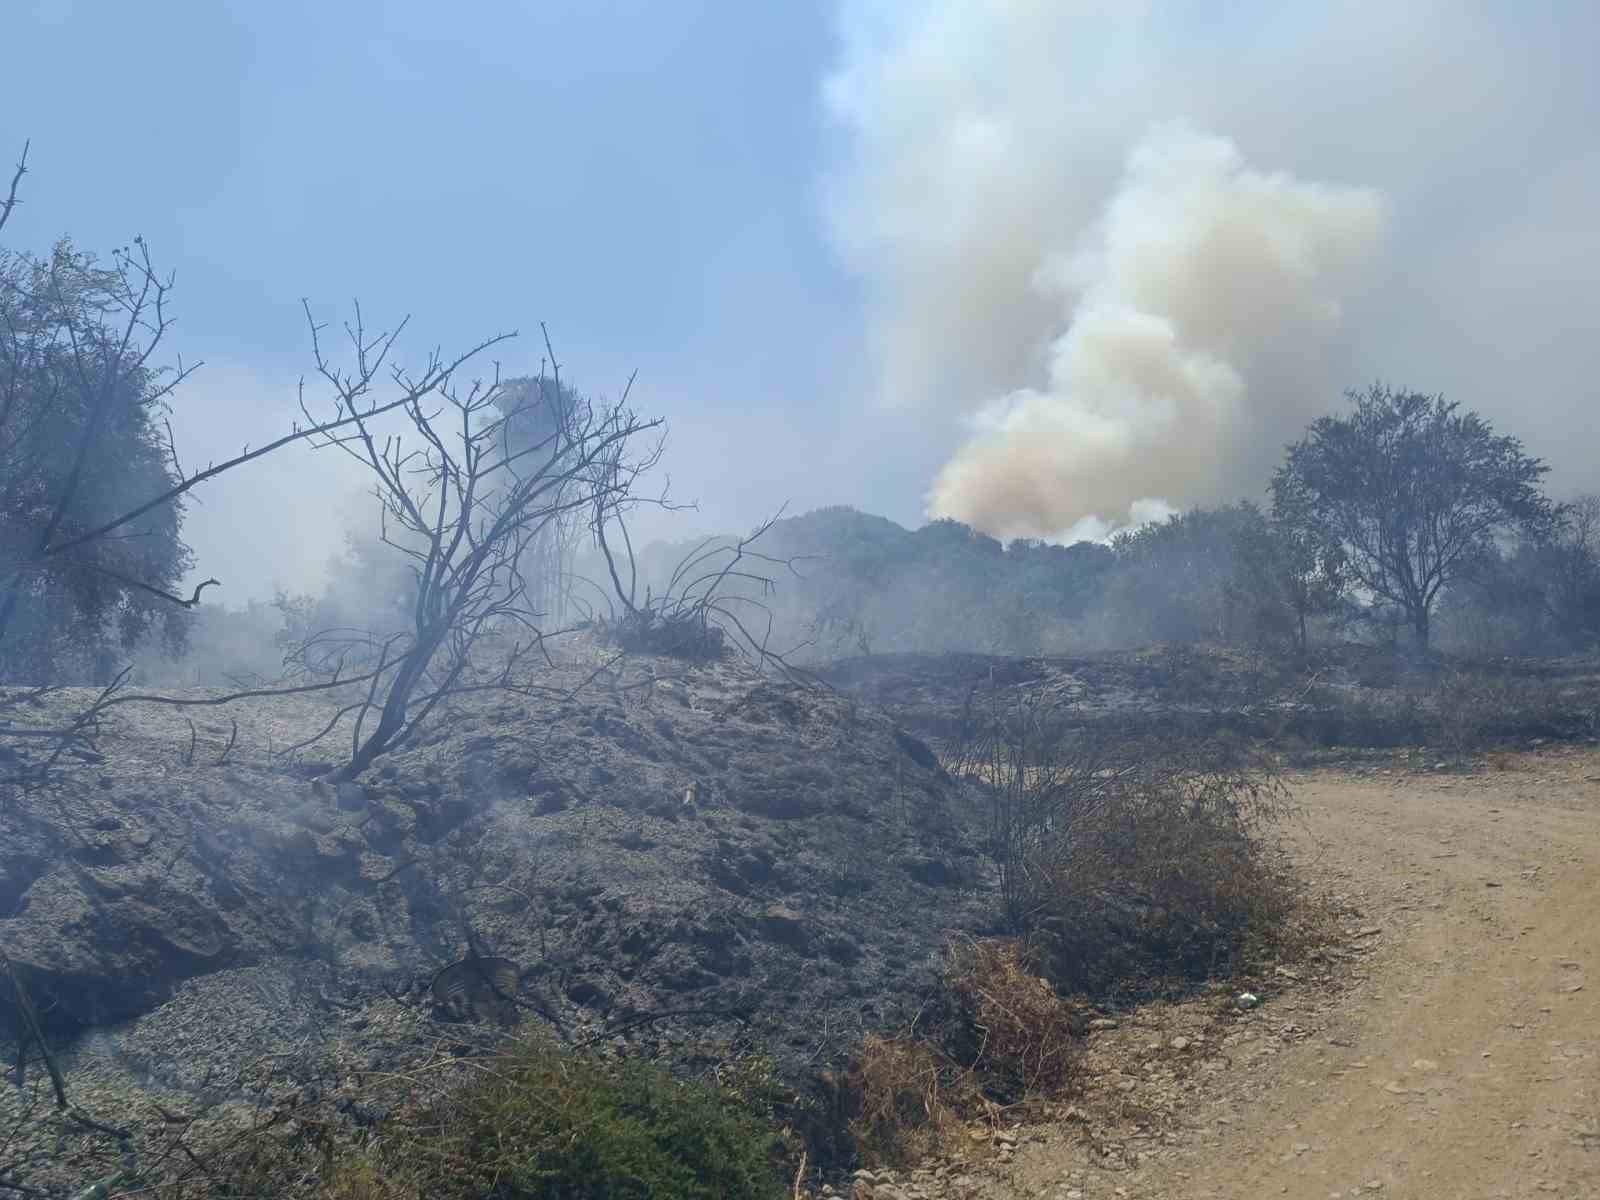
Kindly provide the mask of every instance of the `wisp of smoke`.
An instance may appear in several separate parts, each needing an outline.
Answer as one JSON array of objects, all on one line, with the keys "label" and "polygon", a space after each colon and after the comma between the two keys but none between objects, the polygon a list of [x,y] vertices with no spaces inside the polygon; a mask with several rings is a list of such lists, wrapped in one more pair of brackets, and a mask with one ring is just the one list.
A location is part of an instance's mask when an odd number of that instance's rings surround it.
[{"label": "wisp of smoke", "polygon": [[[938,474],[925,500],[929,517],[954,517],[1000,537],[1083,535],[1182,506],[1258,494],[1285,443],[1349,387],[1329,361],[1346,296],[1359,285],[1381,242],[1386,220],[1384,199],[1372,189],[1313,183],[1250,166],[1232,141],[1177,121],[1143,121],[1116,174],[1094,164],[1106,155],[1106,121],[1054,83],[1035,87],[1050,54],[1020,30],[1045,20],[1035,4],[985,5],[992,58],[953,43],[971,33],[960,20],[926,24],[906,47],[837,76],[829,93],[835,112],[854,133],[855,163],[831,210],[837,240],[875,286],[878,347],[888,402],[927,405],[945,376],[964,389],[966,440]],[[1082,177],[1062,167],[1082,159]]]}]

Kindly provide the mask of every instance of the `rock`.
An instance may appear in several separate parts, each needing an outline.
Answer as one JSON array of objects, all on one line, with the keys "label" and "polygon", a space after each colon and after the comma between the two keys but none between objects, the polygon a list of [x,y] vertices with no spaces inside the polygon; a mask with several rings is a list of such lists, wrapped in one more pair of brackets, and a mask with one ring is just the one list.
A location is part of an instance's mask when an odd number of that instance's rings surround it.
[{"label": "rock", "polygon": [[901,866],[911,878],[927,887],[940,888],[958,885],[963,881],[961,873],[950,863],[939,858],[925,855],[921,855],[902,861]]},{"label": "rock", "polygon": [[340,810],[349,812],[362,811],[368,806],[368,796],[365,788],[352,782],[345,782],[338,785],[335,794],[336,804]]},{"label": "rock", "polygon": [[780,904],[767,906],[762,918],[762,928],[769,939],[808,957],[813,954],[812,940],[805,917],[796,910]]},{"label": "rock", "polygon": [[1171,1048],[1176,1051],[1183,1051],[1188,1049],[1192,1043],[1188,1037],[1182,1036],[1177,1036],[1172,1039],[1170,1043]]},{"label": "rock", "polygon": [[1087,1028],[1093,1031],[1105,1031],[1114,1030],[1119,1027],[1119,1023],[1115,1019],[1100,1017],[1091,1019],[1088,1023]]}]

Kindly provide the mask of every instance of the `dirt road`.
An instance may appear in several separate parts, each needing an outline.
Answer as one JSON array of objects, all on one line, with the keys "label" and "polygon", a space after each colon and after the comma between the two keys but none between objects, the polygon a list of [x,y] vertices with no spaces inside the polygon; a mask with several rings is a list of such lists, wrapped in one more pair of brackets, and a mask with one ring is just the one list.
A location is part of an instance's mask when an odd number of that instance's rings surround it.
[{"label": "dirt road", "polygon": [[1360,910],[1359,943],[1373,947],[1354,968],[1354,983],[1331,1003],[1309,983],[1286,989],[1279,1015],[1268,1000],[1259,1035],[1206,1051],[1206,1079],[1176,1113],[1177,1132],[1142,1132],[1118,1162],[1080,1138],[1023,1139],[1008,1179],[987,1194],[1089,1200],[1371,1196],[1402,1198],[1600,1197],[1600,752],[1559,750],[1500,758],[1475,774],[1395,769],[1308,773],[1293,780],[1304,815],[1290,835],[1296,856],[1312,876]]}]

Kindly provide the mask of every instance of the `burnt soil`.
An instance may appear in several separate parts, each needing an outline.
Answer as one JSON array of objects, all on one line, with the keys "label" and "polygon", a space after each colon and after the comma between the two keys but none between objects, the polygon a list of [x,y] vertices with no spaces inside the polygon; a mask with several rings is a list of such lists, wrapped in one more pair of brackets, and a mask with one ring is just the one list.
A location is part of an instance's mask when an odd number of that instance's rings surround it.
[{"label": "burnt soil", "polygon": [[[737,661],[692,665],[634,656],[610,669],[593,649],[558,663],[538,696],[486,693],[457,702],[412,749],[383,759],[354,785],[325,782],[350,734],[346,723],[306,752],[280,752],[328,722],[336,702],[300,696],[187,709],[133,703],[111,710],[91,751],[67,761],[47,787],[0,795],[0,938],[62,1051],[74,1100],[91,1111],[259,1106],[276,1088],[335,1085],[364,1071],[404,1068],[446,1042],[498,1037],[481,1013],[441,1010],[428,987],[440,969],[478,954],[510,959],[517,971],[516,1021],[581,1040],[612,1030],[688,1069],[734,1052],[760,1052],[791,1080],[841,1060],[866,1031],[903,1028],[932,985],[948,937],[983,930],[995,919],[972,785],[946,775],[928,747],[874,707],[816,685],[776,681]],[[14,711],[14,722],[46,726],[86,704],[93,693],[64,689]],[[81,1160],[57,1156],[63,1186],[107,1164],[86,1140]]]}]

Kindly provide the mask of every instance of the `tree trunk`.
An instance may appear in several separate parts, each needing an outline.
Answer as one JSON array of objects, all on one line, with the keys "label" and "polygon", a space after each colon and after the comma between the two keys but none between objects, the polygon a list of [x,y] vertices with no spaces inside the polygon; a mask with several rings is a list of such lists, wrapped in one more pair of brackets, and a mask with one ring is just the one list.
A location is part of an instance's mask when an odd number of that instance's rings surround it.
[{"label": "tree trunk", "polygon": [[1428,606],[1424,604],[1419,604],[1413,609],[1412,622],[1416,645],[1419,650],[1428,650],[1430,637],[1430,612]]}]

